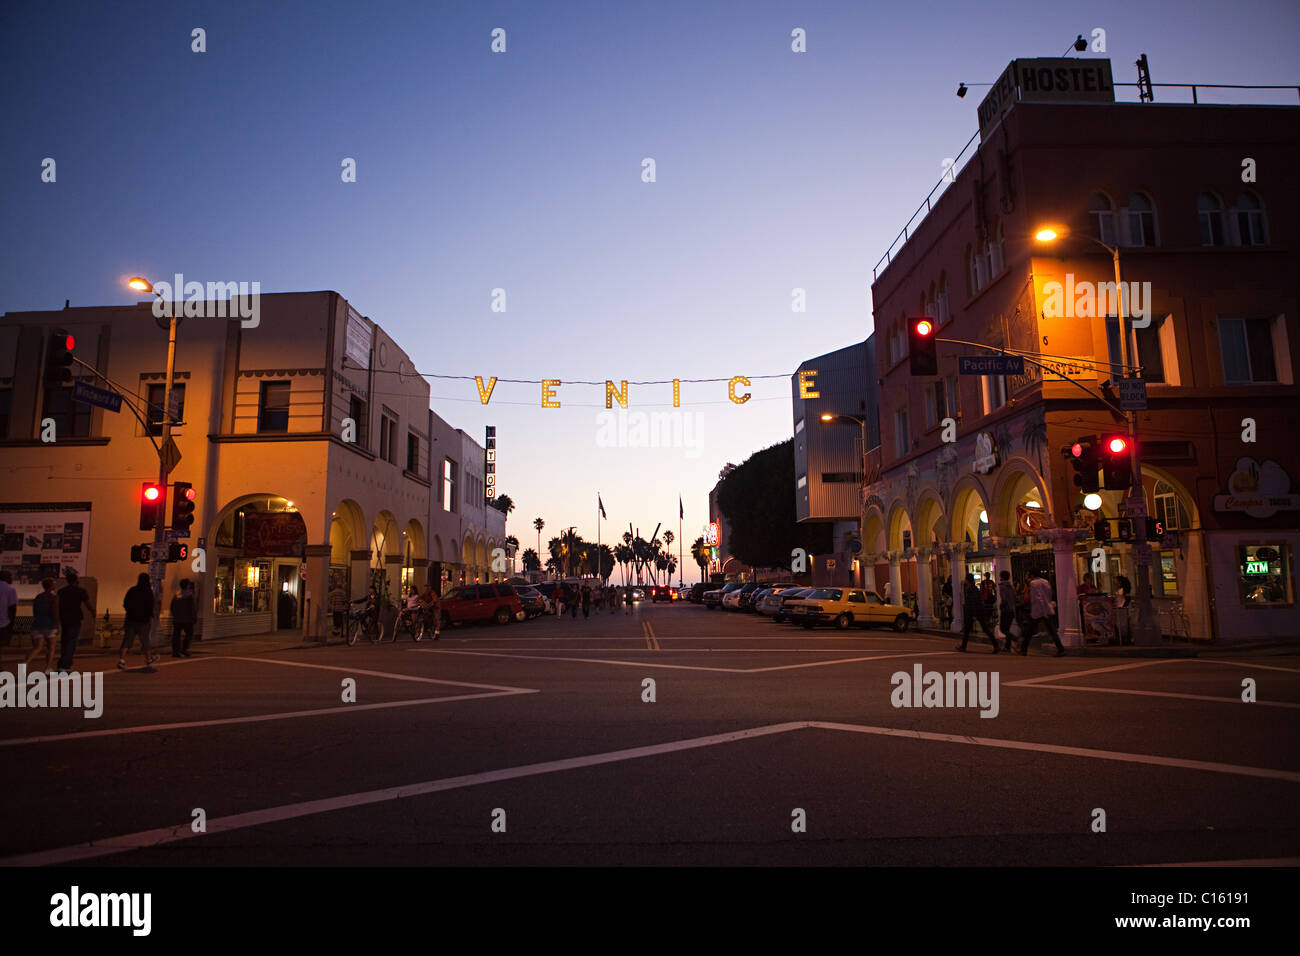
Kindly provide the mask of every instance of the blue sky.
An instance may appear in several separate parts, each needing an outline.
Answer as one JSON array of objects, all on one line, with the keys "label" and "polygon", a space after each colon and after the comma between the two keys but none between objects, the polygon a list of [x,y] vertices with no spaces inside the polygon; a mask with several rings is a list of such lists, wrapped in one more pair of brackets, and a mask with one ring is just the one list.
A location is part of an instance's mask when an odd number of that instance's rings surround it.
[{"label": "blue sky", "polygon": [[[1014,56],[1060,56],[1076,34],[1103,28],[1117,81],[1133,81],[1136,55],[1148,53],[1155,82],[1295,83],[1300,6],[1292,2],[984,3],[609,2],[447,3],[7,3],[0,13],[0,97],[9,124],[0,162],[5,255],[0,263],[0,311],[136,301],[120,280],[129,274],[261,282],[263,292],[336,289],[398,339],[424,372],[529,379],[649,380],[791,373],[800,361],[869,335],[871,269],[974,129],[983,87],[958,100],[957,83],[992,82]],[[603,388],[561,386],[561,410],[540,408],[540,386],[501,384],[485,409],[471,381],[432,381],[434,410],[475,437],[494,423],[500,436],[499,483],[518,505],[509,528],[527,544],[533,517],[595,537],[595,494],[601,492],[613,526],[676,524],[678,493],[685,497],[687,542],[700,532],[718,470],[792,434],[788,378],[754,381],[750,403],[731,405],[724,383],[682,386],[696,448],[597,447]],[[632,388],[632,411],[671,403],[670,386]],[[41,159],[57,159],[58,183],[40,182]],[[807,54],[790,52],[792,28],[807,30]],[[340,182],[342,158],[357,160],[357,183]],[[791,289],[807,290],[807,313],[791,313]],[[192,28],[206,29],[207,53],[190,52]],[[506,29],[507,53],[489,52],[494,27]],[[656,159],[657,182],[641,182],[642,158]],[[507,312],[490,311],[494,288],[506,289]]]}]

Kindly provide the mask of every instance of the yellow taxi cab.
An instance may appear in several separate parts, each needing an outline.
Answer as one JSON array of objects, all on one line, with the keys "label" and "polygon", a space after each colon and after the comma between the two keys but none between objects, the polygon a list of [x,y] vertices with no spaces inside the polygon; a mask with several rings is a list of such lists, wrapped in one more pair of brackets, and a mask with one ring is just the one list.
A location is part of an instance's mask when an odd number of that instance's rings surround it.
[{"label": "yellow taxi cab", "polygon": [[799,624],[810,629],[819,624],[833,624],[840,630],[855,626],[889,625],[899,632],[906,631],[913,620],[913,613],[909,607],[884,603],[876,593],[859,589],[837,588],[820,588],[802,598],[786,602],[784,608],[791,623]]}]

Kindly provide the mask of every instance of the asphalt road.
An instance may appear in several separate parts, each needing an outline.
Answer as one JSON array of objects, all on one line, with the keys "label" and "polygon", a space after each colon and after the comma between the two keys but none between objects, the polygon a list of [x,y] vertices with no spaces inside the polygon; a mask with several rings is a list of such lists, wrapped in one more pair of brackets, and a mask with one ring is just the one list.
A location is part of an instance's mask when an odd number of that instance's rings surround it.
[{"label": "asphalt road", "polygon": [[[691,605],[658,605],[619,615],[454,629],[437,642],[314,646],[255,639],[199,644],[192,659],[163,658],[155,673],[113,670],[115,655],[82,653],[78,666],[105,670],[103,715],[93,720],[73,709],[0,709],[7,801],[24,823],[0,829],[0,861],[12,864],[197,865],[825,864],[994,865],[1155,864],[1300,860],[1300,832],[1294,812],[1300,790],[1300,653],[1280,652],[1120,661],[990,654],[987,642],[958,655],[951,639],[886,631],[809,631]],[[895,675],[919,666],[923,672],[983,672],[989,713],[997,675],[996,716],[980,717],[980,706],[896,707]],[[1244,679],[1254,681],[1257,701],[1242,701]],[[344,700],[347,680],[355,681],[355,702]],[[207,831],[193,829],[200,810]]]}]

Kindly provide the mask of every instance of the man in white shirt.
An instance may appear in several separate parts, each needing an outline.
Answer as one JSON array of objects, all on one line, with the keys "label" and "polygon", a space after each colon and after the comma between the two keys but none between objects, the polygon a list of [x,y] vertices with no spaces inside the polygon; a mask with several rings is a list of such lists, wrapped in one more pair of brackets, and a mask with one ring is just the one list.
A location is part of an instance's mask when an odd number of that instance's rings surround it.
[{"label": "man in white shirt", "polygon": [[12,640],[18,601],[16,590],[12,586],[12,575],[10,571],[4,569],[0,574],[0,659],[3,654],[3,648],[8,647]]},{"label": "man in white shirt", "polygon": [[1031,570],[1030,575],[1029,589],[1031,628],[1030,634],[1024,639],[1020,652],[1022,656],[1026,655],[1032,637],[1037,634],[1040,622],[1044,624],[1056,645],[1058,658],[1066,653],[1052,619],[1052,586],[1037,570]]}]

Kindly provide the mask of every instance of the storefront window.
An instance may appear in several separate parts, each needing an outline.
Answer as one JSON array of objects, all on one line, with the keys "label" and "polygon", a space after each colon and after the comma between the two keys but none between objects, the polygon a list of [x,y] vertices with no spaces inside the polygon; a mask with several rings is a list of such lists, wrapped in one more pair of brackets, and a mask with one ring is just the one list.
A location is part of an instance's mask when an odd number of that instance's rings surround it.
[{"label": "storefront window", "polygon": [[224,557],[218,560],[213,600],[215,613],[221,614],[262,612],[269,609],[269,597],[271,581],[270,561],[252,561],[234,557]]},{"label": "storefront window", "polygon": [[1176,563],[1176,552],[1161,552],[1157,551],[1155,555],[1156,579],[1155,583],[1157,596],[1164,597],[1173,597],[1178,596],[1179,592]]},{"label": "storefront window", "polygon": [[1293,600],[1289,548],[1286,544],[1240,546],[1239,551],[1239,580],[1243,603],[1249,606],[1278,605],[1292,604]]}]

